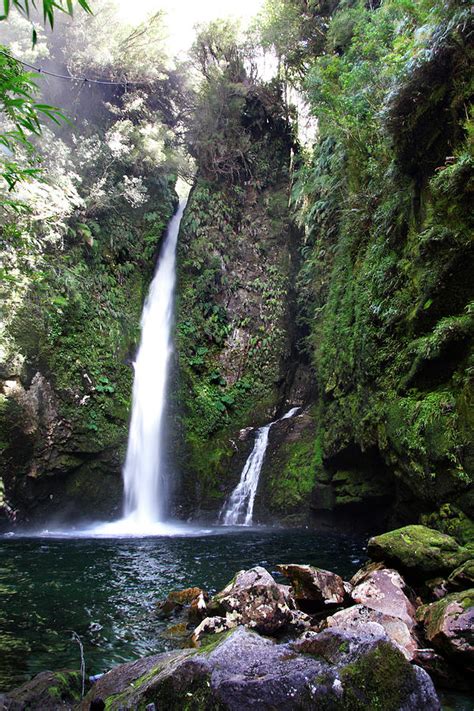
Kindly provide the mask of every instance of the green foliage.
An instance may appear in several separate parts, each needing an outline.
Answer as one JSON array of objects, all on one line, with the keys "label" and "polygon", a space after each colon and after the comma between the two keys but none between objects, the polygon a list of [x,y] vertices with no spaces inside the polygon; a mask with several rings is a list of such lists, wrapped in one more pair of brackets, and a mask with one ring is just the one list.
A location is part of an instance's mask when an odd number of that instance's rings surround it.
[{"label": "green foliage", "polygon": [[[18,181],[26,181],[39,176],[40,170],[31,138],[31,134],[41,135],[41,118],[47,117],[57,124],[65,118],[59,110],[51,106],[36,101],[38,89],[33,79],[37,75],[24,71],[20,63],[13,58],[8,50],[0,45],[0,110],[5,116],[7,124],[0,134],[0,177],[6,184],[9,192],[13,189]],[[3,187],[0,183],[0,204],[20,208],[16,201],[3,195]],[[24,155],[26,160],[18,162],[16,152]]]},{"label": "green foliage", "polygon": [[308,441],[303,440],[285,445],[279,453],[281,460],[275,468],[271,489],[271,500],[269,504],[273,510],[278,511],[288,512],[305,504],[319,476],[322,466],[320,441],[312,438]]},{"label": "green foliage", "polygon": [[[30,18],[31,15],[41,10],[43,17],[44,24],[49,26],[52,30],[54,27],[55,14],[59,11],[67,14],[72,15],[74,10],[74,4],[73,0],[42,0],[39,2],[36,0],[4,0],[3,5],[3,13],[0,17],[0,21],[7,20],[12,8],[16,9],[21,15]],[[88,13],[92,12],[86,0],[77,0],[77,4]],[[37,39],[37,34],[35,28],[32,29],[32,39],[34,45]]]},{"label": "green foliage", "polygon": [[[472,340],[471,302],[473,295],[470,277],[472,221],[472,118],[469,110],[470,90],[467,31],[469,23],[467,3],[385,1],[374,9],[361,2],[341,5],[329,21],[324,52],[307,57],[306,93],[321,132],[312,152],[302,153],[293,182],[292,203],[307,234],[301,252],[302,264],[298,277],[299,322],[303,336],[301,348],[311,355],[317,374],[324,458],[329,458],[352,443],[364,450],[376,446],[396,473],[403,477],[418,496],[435,501],[462,492],[472,477],[472,419],[469,413]],[[450,121],[440,125],[433,118],[442,111],[450,114]],[[442,59],[449,50],[453,79]],[[412,145],[417,152],[415,163],[410,155]]]}]

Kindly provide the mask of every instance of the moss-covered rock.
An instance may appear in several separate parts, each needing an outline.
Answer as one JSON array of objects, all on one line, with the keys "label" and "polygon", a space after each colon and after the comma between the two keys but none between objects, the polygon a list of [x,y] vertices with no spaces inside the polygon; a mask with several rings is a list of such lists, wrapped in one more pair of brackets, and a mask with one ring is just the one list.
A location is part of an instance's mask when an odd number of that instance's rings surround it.
[{"label": "moss-covered rock", "polygon": [[429,527],[434,528],[455,538],[460,544],[464,545],[474,543],[474,521],[457,507],[452,504],[444,504],[439,510],[430,514],[424,514],[421,518],[421,523]]},{"label": "moss-covered rock", "polygon": [[400,652],[391,645],[380,627],[375,631],[359,634],[330,630],[293,644],[276,644],[241,627],[219,636],[207,647],[153,657],[117,667],[99,680],[84,700],[82,710],[87,711],[93,699],[104,699],[107,710],[130,709],[144,709],[150,704],[173,711],[238,711],[249,708],[268,709],[282,708],[303,711],[319,708],[329,711],[372,711],[425,710],[438,711],[439,705],[431,680],[425,672],[409,664]]},{"label": "moss-covered rock", "polygon": [[474,588],[474,559],[470,559],[454,570],[449,576],[447,581],[450,587],[463,589]]},{"label": "moss-covered rock", "polygon": [[441,600],[421,607],[417,612],[417,619],[423,623],[425,635],[429,643],[437,650],[456,660],[467,671],[474,671],[474,588],[451,594]]},{"label": "moss-covered rock", "polygon": [[[309,160],[299,169],[294,190],[307,236],[297,289],[300,322],[306,327],[305,346],[311,354],[316,375],[318,412],[317,431],[323,460],[332,471],[352,471],[338,460],[348,451],[375,451],[381,456],[380,477],[386,480],[397,477],[393,500],[400,522],[415,521],[420,510],[431,510],[449,501],[472,517],[474,510],[472,482],[474,474],[472,383],[474,264],[472,211],[468,207],[473,195],[472,114],[462,108],[471,105],[472,20],[467,3],[437,3],[418,7],[416,20],[403,3],[354,3],[349,10],[340,4],[333,13],[324,55],[313,59],[308,85],[308,98],[320,123],[320,134]],[[326,483],[317,488],[318,503],[331,506]],[[348,479],[340,498],[342,503],[354,500]],[[333,44],[342,27],[347,30],[343,44]],[[358,480],[355,493],[364,491],[364,483]]]},{"label": "moss-covered rock", "polygon": [[368,545],[368,554],[374,560],[389,563],[412,577],[419,578],[426,578],[438,573],[448,573],[470,558],[469,550],[460,546],[452,537],[421,525],[411,525],[370,538]]},{"label": "moss-covered rock", "polygon": [[33,711],[55,711],[59,709],[70,709],[81,701],[82,681],[80,672],[65,670],[56,672],[45,671],[37,675],[30,681],[8,693],[3,702],[2,709],[16,711],[26,709]]},{"label": "moss-covered rock", "polygon": [[[279,95],[260,87],[245,104],[245,125],[255,166],[254,178],[239,181],[224,178],[212,179],[200,173],[190,196],[178,243],[177,348],[179,356],[179,373],[176,409],[182,439],[180,445],[186,504],[215,510],[219,508],[227,492],[238,482],[240,457],[234,458],[239,431],[246,426],[259,426],[273,419],[291,381],[294,366],[291,360],[293,324],[292,278],[296,267],[299,234],[291,219],[288,205],[290,151],[293,141]],[[262,110],[268,117],[261,125]]]}]

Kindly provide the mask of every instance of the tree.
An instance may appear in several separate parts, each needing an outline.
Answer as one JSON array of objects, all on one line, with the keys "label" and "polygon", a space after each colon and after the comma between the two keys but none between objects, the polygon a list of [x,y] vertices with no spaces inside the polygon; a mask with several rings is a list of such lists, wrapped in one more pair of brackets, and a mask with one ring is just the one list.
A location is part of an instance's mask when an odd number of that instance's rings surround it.
[{"label": "tree", "polygon": [[242,116],[248,94],[253,84],[252,80],[248,75],[245,66],[249,53],[245,42],[240,41],[238,25],[228,20],[218,20],[201,27],[191,52],[191,59],[200,76],[199,86],[195,93],[193,110],[188,119],[186,137],[189,152],[196,160],[203,175],[210,179],[224,179],[232,181],[248,175],[249,169],[248,155],[250,139],[242,124]]},{"label": "tree", "polygon": [[[0,113],[3,120],[0,126],[0,175],[9,192],[13,189],[17,182],[37,177],[41,172],[35,157],[35,150],[30,136],[41,134],[43,119],[48,118],[56,123],[66,119],[56,107],[37,102],[38,88],[35,82],[35,74],[24,70],[23,65],[13,57],[8,49],[0,44]],[[59,11],[72,15],[74,7],[73,0],[42,0],[41,7],[44,24],[54,28],[54,11]],[[4,13],[0,17],[0,21],[6,21],[12,9],[16,9],[20,14],[29,19],[39,11],[37,0],[4,0]],[[0,196],[0,205],[9,205],[15,208],[20,207],[15,200]],[[76,1],[86,12],[91,13],[87,0]],[[37,43],[37,30],[32,23],[32,45]]]}]

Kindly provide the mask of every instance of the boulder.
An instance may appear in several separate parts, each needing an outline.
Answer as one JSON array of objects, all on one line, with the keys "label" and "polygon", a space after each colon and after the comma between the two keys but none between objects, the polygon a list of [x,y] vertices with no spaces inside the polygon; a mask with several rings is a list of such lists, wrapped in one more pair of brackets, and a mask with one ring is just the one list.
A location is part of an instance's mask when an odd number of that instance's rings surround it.
[{"label": "boulder", "polygon": [[450,657],[469,671],[474,671],[474,588],[460,592],[453,593],[436,602],[420,607],[417,612],[417,619],[423,624],[425,635],[428,641],[437,651]]},{"label": "boulder", "polygon": [[217,615],[223,617],[231,614],[243,624],[263,634],[272,635],[279,634],[292,629],[302,629],[309,624],[309,620],[304,613],[290,609],[288,602],[288,593],[284,586],[278,585],[272,576],[263,567],[256,567],[246,571],[240,571],[230,583],[210,601],[207,610],[208,616]]},{"label": "boulder", "polygon": [[83,702],[82,711],[88,711],[91,702],[100,699],[106,702],[108,711],[128,710],[147,707],[153,703],[156,709],[179,711],[183,709],[218,709],[222,711],[263,710],[308,711],[322,707],[327,711],[347,711],[359,708],[389,711],[437,711],[440,707],[432,682],[424,670],[409,664],[390,643],[380,628],[375,632],[357,634],[336,630],[327,630],[321,635],[315,634],[300,647],[296,644],[277,644],[244,628],[240,627],[220,636],[212,645],[196,650],[187,650],[161,655],[119,666],[98,680]]},{"label": "boulder", "polygon": [[192,587],[183,590],[175,591],[171,591],[168,595],[165,600],[161,601],[157,604],[157,612],[160,618],[167,618],[173,614],[181,611],[185,606],[190,605],[195,599],[206,594],[198,587]]},{"label": "boulder", "polygon": [[448,535],[422,525],[411,525],[371,538],[368,544],[368,554],[373,560],[388,563],[415,579],[421,579],[451,572],[471,557],[469,551],[457,543],[455,539]]},{"label": "boulder", "polygon": [[52,711],[58,709],[70,709],[81,701],[82,681],[80,672],[65,670],[57,672],[46,671],[42,672],[21,686],[0,698],[0,708],[4,711],[22,711],[28,709],[28,711]]},{"label": "boulder", "polygon": [[401,619],[390,615],[376,609],[370,608],[361,604],[359,604],[335,613],[327,618],[324,624],[329,628],[339,628],[345,630],[353,630],[360,633],[361,629],[365,629],[368,624],[375,623],[383,628],[386,634],[396,647],[401,651],[405,658],[412,661],[419,646],[418,641],[413,630],[413,624],[409,625]]},{"label": "boulder", "polygon": [[413,627],[416,608],[407,595],[408,590],[405,582],[399,573],[392,569],[385,568],[376,570],[368,571],[364,579],[359,577],[360,582],[352,589],[351,596],[354,602],[363,604],[367,607],[381,612],[387,615],[398,618],[404,622],[409,628]]},{"label": "boulder", "polygon": [[330,606],[341,605],[344,601],[346,592],[342,578],[335,573],[307,565],[290,564],[286,565],[281,564],[276,566],[278,571],[290,580],[293,593],[298,605],[308,610],[324,608]]},{"label": "boulder", "polygon": [[470,559],[463,563],[450,574],[447,582],[450,587],[456,589],[468,589],[474,587],[474,559]]}]

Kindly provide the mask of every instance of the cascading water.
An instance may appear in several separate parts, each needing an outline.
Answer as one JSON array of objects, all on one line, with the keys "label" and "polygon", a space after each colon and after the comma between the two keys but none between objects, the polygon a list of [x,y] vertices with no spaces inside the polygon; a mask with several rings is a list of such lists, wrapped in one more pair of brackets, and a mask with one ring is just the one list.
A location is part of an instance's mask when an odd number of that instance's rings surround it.
[{"label": "cascading water", "polygon": [[235,525],[250,526],[252,522],[254,503],[261,471],[268,443],[270,429],[275,423],[293,417],[300,408],[294,407],[278,420],[272,422],[257,430],[254,447],[243,468],[239,482],[221,511],[220,518],[222,524],[228,526]]},{"label": "cascading water", "polygon": [[166,400],[166,387],[170,356],[172,352],[172,331],[176,262],[176,247],[180,224],[186,202],[181,200],[178,209],[169,224],[157,267],[144,307],[141,322],[141,340],[134,367],[135,371],[132,402],[132,412],[126,459],[124,469],[125,516],[134,519],[138,525],[143,525],[163,521],[166,510],[168,489],[163,466],[163,417]]},{"label": "cascading water", "polygon": [[98,533],[125,534],[131,533],[140,534],[170,532],[172,527],[160,525],[165,519],[168,491],[164,463],[163,420],[166,404],[166,390],[170,358],[173,349],[172,336],[174,297],[176,274],[176,250],[178,234],[186,200],[182,200],[168,227],[157,266],[144,307],[141,320],[141,339],[134,367],[134,379],[132,399],[132,411],[125,465],[123,470],[124,488],[124,518],[96,529]]}]

